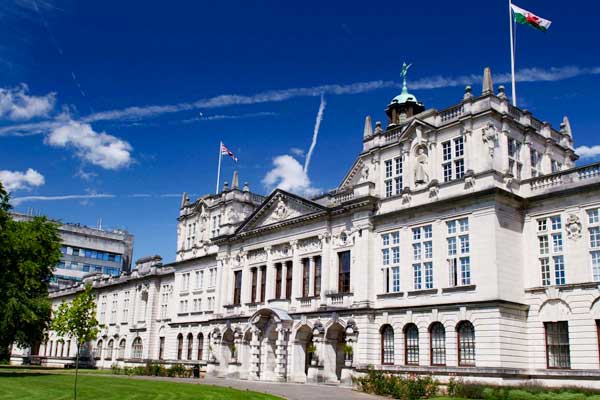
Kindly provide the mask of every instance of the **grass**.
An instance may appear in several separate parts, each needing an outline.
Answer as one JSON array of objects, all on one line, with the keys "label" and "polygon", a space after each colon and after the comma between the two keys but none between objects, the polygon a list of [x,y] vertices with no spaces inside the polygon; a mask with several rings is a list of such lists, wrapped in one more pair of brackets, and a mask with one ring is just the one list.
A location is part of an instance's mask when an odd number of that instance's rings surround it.
[{"label": "grass", "polygon": [[[133,379],[124,377],[105,377],[82,374],[79,378],[78,385],[78,399],[85,400],[99,399],[106,400],[168,400],[172,399],[183,400],[238,400],[275,400],[280,398],[271,395],[207,385]],[[28,372],[21,370],[16,373],[3,368],[0,371],[0,400],[26,399],[31,400],[68,400],[73,398],[73,376],[69,374],[43,373],[43,371]]]}]

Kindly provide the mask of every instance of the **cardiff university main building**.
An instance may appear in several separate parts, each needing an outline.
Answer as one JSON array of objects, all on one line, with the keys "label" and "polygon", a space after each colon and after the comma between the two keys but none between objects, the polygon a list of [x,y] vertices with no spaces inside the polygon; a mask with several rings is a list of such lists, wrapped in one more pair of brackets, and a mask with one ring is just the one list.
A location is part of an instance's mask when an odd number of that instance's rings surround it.
[{"label": "cardiff university main building", "polygon": [[[97,339],[84,350],[90,362],[101,368],[141,365],[147,362],[201,364],[208,374],[259,381],[346,383],[370,367],[393,373],[430,374],[443,381],[452,376],[489,383],[522,383],[534,380],[542,384],[600,387],[600,163],[577,167],[570,124],[565,116],[558,129],[511,105],[502,85],[495,92],[490,70],[485,68],[480,96],[467,87],[459,103],[443,110],[428,109],[405,87],[385,108],[386,124],[365,119],[361,151],[335,191],[309,199],[278,189],[265,197],[251,192],[247,184],[239,186],[237,176],[218,193],[191,200],[184,193],[178,218],[176,262],[164,265],[159,256],[140,258],[134,271],[115,277],[92,274],[86,278],[97,294],[97,315],[101,328]],[[47,342],[34,349],[13,349],[12,363],[20,363],[37,356],[46,365],[73,364],[75,340],[50,333]],[[84,288],[83,283],[50,293],[54,306],[71,299]]]}]

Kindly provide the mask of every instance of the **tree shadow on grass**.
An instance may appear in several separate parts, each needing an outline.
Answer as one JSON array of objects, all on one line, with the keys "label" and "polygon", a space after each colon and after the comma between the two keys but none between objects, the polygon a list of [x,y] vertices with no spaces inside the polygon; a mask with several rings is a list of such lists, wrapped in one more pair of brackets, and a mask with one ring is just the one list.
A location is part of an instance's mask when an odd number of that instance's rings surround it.
[{"label": "tree shadow on grass", "polygon": [[20,378],[36,376],[50,376],[54,374],[52,374],[40,372],[23,372],[5,371],[1,371],[0,369],[0,379],[5,378]]}]

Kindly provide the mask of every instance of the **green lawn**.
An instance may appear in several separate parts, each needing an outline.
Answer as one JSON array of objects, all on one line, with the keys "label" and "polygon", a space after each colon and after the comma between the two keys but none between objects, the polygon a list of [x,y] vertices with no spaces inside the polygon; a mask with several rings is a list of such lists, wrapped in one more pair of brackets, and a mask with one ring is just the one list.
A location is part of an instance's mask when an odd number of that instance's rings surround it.
[{"label": "green lawn", "polygon": [[[274,400],[279,398],[270,395],[213,386],[193,384],[133,379],[122,377],[103,377],[83,374],[79,376],[78,391],[78,399],[85,400],[93,400],[97,399],[108,400],[213,400],[221,399],[267,400]],[[34,400],[67,400],[73,398],[73,376],[69,374],[51,374],[37,373],[11,372],[0,369],[0,399],[5,400],[21,399]]]}]

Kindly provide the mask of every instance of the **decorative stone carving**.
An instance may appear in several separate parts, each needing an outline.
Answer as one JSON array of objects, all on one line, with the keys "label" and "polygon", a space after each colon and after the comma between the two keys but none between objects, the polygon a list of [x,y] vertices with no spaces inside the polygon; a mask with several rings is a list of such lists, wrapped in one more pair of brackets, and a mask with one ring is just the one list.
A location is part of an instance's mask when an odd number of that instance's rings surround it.
[{"label": "decorative stone carving", "polygon": [[370,173],[368,165],[365,164],[362,169],[361,174],[360,182],[369,182],[369,173]]},{"label": "decorative stone carving", "polygon": [[429,197],[432,198],[437,198],[439,194],[439,188],[438,184],[439,184],[437,179],[432,179],[428,186],[429,188]]},{"label": "decorative stone carving", "polygon": [[407,204],[411,202],[412,196],[410,190],[408,187],[405,187],[402,192],[402,202],[403,204]]},{"label": "decorative stone carving", "polygon": [[414,176],[414,180],[416,185],[421,185],[426,184],[429,180],[429,174],[428,157],[425,146],[418,146],[416,150],[417,153],[415,157]]},{"label": "decorative stone carving", "polygon": [[272,215],[272,219],[278,221],[282,220],[283,219],[287,216],[288,212],[288,208],[285,202],[282,197],[278,197],[277,204],[275,209]]},{"label": "decorative stone carving", "polygon": [[312,238],[306,239],[300,241],[299,243],[298,250],[300,253],[305,253],[317,251],[321,250],[322,246],[322,242],[316,237]]},{"label": "decorative stone carving", "polygon": [[289,244],[280,244],[282,245],[273,246],[272,251],[272,256],[274,259],[287,257],[291,255],[291,248]]},{"label": "decorative stone carving", "polygon": [[582,224],[579,217],[574,214],[570,214],[567,218],[565,226],[567,233],[568,238],[572,240],[578,240],[582,235]]},{"label": "decorative stone carving", "polygon": [[488,123],[482,130],[482,138],[483,142],[487,145],[490,157],[494,158],[494,152],[498,138],[499,134],[497,129],[493,123]]},{"label": "decorative stone carving", "polygon": [[471,188],[475,186],[475,180],[474,171],[469,169],[469,170],[466,171],[465,176],[465,189],[467,189]]},{"label": "decorative stone carving", "polygon": [[257,250],[252,250],[248,251],[248,256],[247,256],[249,263],[251,263],[266,262],[267,258],[267,254],[265,250],[263,249],[255,249]]}]

